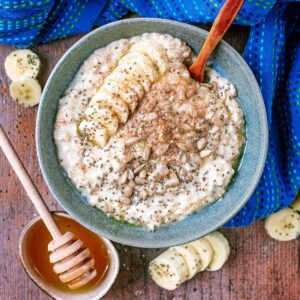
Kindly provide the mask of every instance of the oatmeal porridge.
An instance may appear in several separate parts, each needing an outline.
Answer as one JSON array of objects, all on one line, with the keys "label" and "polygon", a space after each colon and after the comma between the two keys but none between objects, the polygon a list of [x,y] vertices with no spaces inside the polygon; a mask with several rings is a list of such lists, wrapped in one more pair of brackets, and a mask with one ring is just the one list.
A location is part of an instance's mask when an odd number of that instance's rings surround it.
[{"label": "oatmeal porridge", "polygon": [[128,39],[118,40],[94,52],[84,63],[60,101],[55,126],[54,134],[59,160],[67,175],[92,206],[96,207],[112,218],[153,229],[158,226],[180,220],[207,204],[214,201],[223,195],[235,172],[235,166],[240,156],[245,140],[243,112],[238,102],[236,88],[212,69],[207,70],[207,83],[200,83],[191,78],[186,65],[190,64],[194,55],[190,48],[183,42],[169,35],[154,33],[147,33]]}]

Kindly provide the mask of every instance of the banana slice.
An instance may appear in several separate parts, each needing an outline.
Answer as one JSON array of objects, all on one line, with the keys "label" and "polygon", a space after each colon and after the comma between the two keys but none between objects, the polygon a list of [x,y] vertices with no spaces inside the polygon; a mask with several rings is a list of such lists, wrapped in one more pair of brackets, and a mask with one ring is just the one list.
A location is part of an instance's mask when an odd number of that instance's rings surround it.
[{"label": "banana slice", "polygon": [[164,48],[158,43],[146,41],[142,41],[137,43],[136,43],[130,48],[130,52],[138,52],[147,56],[152,60],[159,69],[162,76],[166,71],[168,65],[167,54]]},{"label": "banana slice", "polygon": [[276,240],[281,241],[289,241],[297,238],[300,232],[300,218],[299,214],[290,208],[285,208],[271,215],[266,219],[265,224],[265,228],[269,236],[270,236]]},{"label": "banana slice", "polygon": [[87,136],[90,141],[94,135],[92,133],[97,125],[98,124],[94,121],[83,120],[79,125],[78,127],[78,131],[80,135],[85,135]]},{"label": "banana slice", "polygon": [[20,80],[26,77],[31,78],[36,78],[39,72],[41,63],[39,58],[36,54],[31,51],[27,49],[18,50],[14,51],[8,55],[6,59],[4,64],[7,75],[12,81]]},{"label": "banana slice", "polygon": [[181,255],[185,262],[187,266],[188,272],[188,278],[186,279],[191,279],[195,274],[199,272],[201,268],[200,261],[201,259],[199,254],[193,246],[189,244],[184,244],[186,245],[182,245],[170,248],[171,249],[172,249],[176,252]]},{"label": "banana slice", "polygon": [[294,201],[290,206],[294,211],[299,212],[300,212],[300,193],[295,199]]},{"label": "banana slice", "polygon": [[99,147],[104,147],[109,137],[106,128],[98,124],[94,121],[83,120],[79,125],[78,128],[79,134],[85,139],[89,141],[94,145],[101,146]]},{"label": "banana slice", "polygon": [[170,290],[174,290],[182,283],[187,279],[188,275],[188,271],[184,260],[181,255],[180,255],[171,249],[169,249],[157,257],[150,263],[149,267],[149,271],[150,275],[157,285],[165,289]]},{"label": "banana slice", "polygon": [[120,82],[118,83],[114,81],[109,81],[105,83],[104,84],[101,88],[104,91],[106,91],[111,94],[113,93],[119,95],[122,99],[128,106],[131,112],[134,112],[138,104],[139,100],[138,95],[132,90],[127,88],[126,90],[125,86]]},{"label": "banana slice", "polygon": [[211,271],[215,271],[221,269],[221,268],[227,260],[230,253],[230,249],[228,241],[222,234],[216,231],[215,231],[204,237],[204,239],[208,241],[210,245],[213,250],[213,254],[212,259],[210,263],[207,268],[207,270]]},{"label": "banana slice", "polygon": [[213,253],[212,247],[211,247],[209,242],[203,238],[190,243],[191,246],[195,248],[195,249],[198,253],[200,257],[200,267],[199,271],[203,271],[207,268],[210,263],[212,259]]},{"label": "banana slice", "polygon": [[116,114],[119,120],[122,124],[125,124],[128,118],[129,114],[129,110],[127,105],[121,98],[116,95],[113,95],[108,93],[104,91],[100,88],[99,92],[94,96],[89,105],[89,107],[94,107],[98,105],[101,108],[105,108],[112,111],[112,112]]},{"label": "banana slice", "polygon": [[41,98],[41,96],[42,90],[40,85],[36,79],[28,78],[23,78],[23,79],[15,81],[12,82],[10,86],[10,93],[13,99],[17,102],[21,104],[26,107],[32,107],[38,104]]},{"label": "banana slice", "polygon": [[143,87],[146,93],[147,92],[149,91],[151,86],[151,82],[149,78],[147,76],[145,72],[140,66],[136,65],[125,64],[121,64],[113,71],[115,72],[119,72],[125,74],[130,74],[130,76],[134,78],[134,80],[140,83]]},{"label": "banana slice", "polygon": [[132,74],[124,74],[117,72],[113,72],[112,74],[107,77],[107,81],[111,82],[112,80],[121,86],[124,86],[125,90],[129,89],[134,91],[137,95],[139,99],[142,99],[144,95],[144,91],[145,93],[143,86],[135,80],[133,76],[130,75]]},{"label": "banana slice", "polygon": [[129,52],[129,53],[122,57],[120,60],[119,64],[122,65],[126,64],[131,65],[137,65],[141,67],[144,71],[152,83],[156,81],[158,77],[158,67],[145,55],[141,53],[137,52]]},{"label": "banana slice", "polygon": [[116,134],[119,124],[118,118],[108,109],[104,108],[99,108],[99,106],[89,106],[85,112],[85,115],[88,120],[93,120],[97,122],[99,124],[106,128],[110,136],[112,136]]},{"label": "banana slice", "polygon": [[93,140],[94,146],[95,144],[101,147],[104,147],[106,144],[109,138],[108,132],[106,128],[101,126],[98,126],[95,131],[95,135]]}]

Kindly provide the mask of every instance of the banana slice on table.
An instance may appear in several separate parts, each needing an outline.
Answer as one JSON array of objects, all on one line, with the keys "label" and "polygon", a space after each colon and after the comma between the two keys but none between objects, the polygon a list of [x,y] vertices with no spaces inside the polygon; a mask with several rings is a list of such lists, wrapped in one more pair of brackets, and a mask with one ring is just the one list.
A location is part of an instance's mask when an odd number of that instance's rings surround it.
[{"label": "banana slice on table", "polygon": [[184,260],[181,255],[180,255],[171,249],[169,249],[157,257],[153,260],[151,262],[149,266],[149,271],[150,275],[156,284],[165,289],[170,290],[174,290],[182,283],[187,279],[188,275],[188,271]]},{"label": "banana slice on table", "polygon": [[299,212],[300,212],[300,193],[295,199],[294,201],[290,206],[294,211]]},{"label": "banana slice on table", "polygon": [[125,55],[120,59],[119,64],[120,65],[126,64],[131,65],[137,65],[141,67],[144,71],[152,83],[156,81],[158,77],[158,67],[153,63],[149,57],[141,53],[137,52],[129,52],[129,53]]},{"label": "banana slice on table", "polygon": [[299,214],[290,208],[285,208],[271,215],[266,219],[265,224],[265,228],[269,236],[279,241],[289,241],[295,239],[299,236],[300,230],[300,218]]},{"label": "banana slice on table", "polygon": [[119,120],[122,124],[125,124],[128,118],[129,114],[129,110],[127,104],[117,95],[115,95],[108,93],[100,88],[100,89],[97,94],[93,97],[89,105],[89,107],[94,107],[105,108],[112,111],[112,112],[116,114]]},{"label": "banana slice on table", "polygon": [[220,232],[215,231],[204,237],[204,239],[208,241],[213,251],[213,254],[212,259],[210,263],[207,268],[207,270],[212,271],[216,271],[222,268],[222,267],[227,260],[230,253],[230,249],[228,241]]},{"label": "banana slice on table", "polygon": [[138,52],[147,56],[153,61],[160,71],[161,75],[162,75],[167,71],[168,63],[167,54],[165,50],[162,45],[153,41],[149,42],[150,41],[143,41],[136,43],[130,48],[130,52]]},{"label": "banana slice on table", "polygon": [[28,78],[24,78],[20,80],[13,81],[10,86],[10,93],[13,99],[17,102],[21,104],[26,107],[30,107],[34,106],[38,104],[41,98],[42,89],[39,83],[36,79]]},{"label": "banana slice on table", "polygon": [[207,268],[211,261],[212,260],[213,252],[212,248],[209,242],[203,238],[200,239],[190,243],[191,246],[195,248],[195,249],[198,253],[200,257],[200,267],[199,271],[203,271]]},{"label": "banana slice on table", "polygon": [[112,136],[116,134],[119,124],[118,118],[108,109],[106,108],[99,108],[99,106],[89,106],[85,112],[85,115],[88,120],[93,120],[99,124],[106,128],[110,136]]},{"label": "banana slice on table", "polygon": [[115,81],[107,81],[109,82],[105,82],[103,86],[101,87],[102,91],[106,91],[109,93],[114,93],[120,96],[122,99],[128,106],[131,112],[134,112],[138,104],[139,100],[138,95],[132,90],[128,88],[127,87],[127,90],[122,81],[118,83]]},{"label": "banana slice on table", "polygon": [[109,137],[106,128],[98,124],[94,121],[83,120],[79,125],[78,130],[80,135],[82,136],[93,144],[102,147],[104,147]]},{"label": "banana slice on table", "polygon": [[161,254],[150,263],[149,268],[149,272],[152,278],[159,286],[169,290],[174,290],[183,282],[192,278],[197,273],[206,269],[206,268],[211,271],[219,270],[224,264],[229,256],[230,250],[227,239],[220,233],[216,231],[200,239],[190,243],[169,248],[169,249]]},{"label": "banana slice on table", "polygon": [[176,252],[181,255],[185,262],[187,266],[188,272],[188,278],[186,279],[191,279],[195,274],[199,272],[201,268],[200,261],[200,256],[199,254],[193,246],[189,244],[184,244],[186,245],[182,245],[170,248],[171,249],[172,249]]},{"label": "banana slice on table", "polygon": [[39,58],[36,54],[31,51],[27,49],[18,50],[14,51],[8,55],[6,59],[4,64],[7,75],[12,81],[19,80],[23,79],[25,77],[32,78],[36,78],[39,72],[41,63]]},{"label": "banana slice on table", "polygon": [[145,72],[141,67],[137,65],[125,64],[121,64],[113,71],[115,72],[119,72],[125,74],[130,74],[131,77],[135,79],[134,80],[140,83],[146,92],[147,92],[150,90],[151,84],[152,84],[150,80],[147,76]]}]

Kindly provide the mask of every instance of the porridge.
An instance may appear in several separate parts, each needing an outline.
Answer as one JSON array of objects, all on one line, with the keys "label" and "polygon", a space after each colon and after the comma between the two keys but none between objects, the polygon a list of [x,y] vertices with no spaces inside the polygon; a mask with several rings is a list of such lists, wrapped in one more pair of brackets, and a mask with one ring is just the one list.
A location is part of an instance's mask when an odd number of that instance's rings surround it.
[{"label": "porridge", "polygon": [[97,207],[112,218],[153,229],[158,226],[180,220],[207,204],[219,198],[226,192],[226,188],[234,176],[236,164],[240,156],[245,140],[243,112],[237,100],[237,93],[234,86],[212,69],[207,70],[208,83],[199,83],[191,78],[186,65],[192,61],[194,55],[189,47],[180,40],[169,35],[154,33],[147,33],[128,39],[118,40],[94,52],[84,63],[60,101],[55,125],[54,136],[60,162],[67,175],[92,206]]}]

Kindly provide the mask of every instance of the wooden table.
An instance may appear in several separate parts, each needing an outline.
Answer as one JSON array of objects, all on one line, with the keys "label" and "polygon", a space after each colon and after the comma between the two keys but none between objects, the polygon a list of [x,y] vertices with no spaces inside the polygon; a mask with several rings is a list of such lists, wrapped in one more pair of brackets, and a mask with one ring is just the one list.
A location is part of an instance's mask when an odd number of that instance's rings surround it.
[{"label": "wooden table", "polygon": [[[173,292],[168,292],[155,285],[148,275],[147,268],[149,261],[162,250],[140,249],[116,244],[121,260],[121,268],[116,283],[104,299],[143,299],[148,300],[155,299],[187,299],[191,300],[206,299],[235,299],[239,300],[250,299],[299,299],[300,288],[299,267],[299,242],[277,242],[268,237],[263,226],[263,222],[259,222],[244,229],[222,230],[229,239],[232,251],[229,260],[219,272],[203,272]],[[18,243],[20,232],[25,225],[36,213],[19,182],[4,156],[0,153],[0,218],[1,222],[0,241],[0,299],[6,300],[19,299],[30,300],[49,299],[28,277],[22,268],[18,255]],[[10,46],[0,45],[0,91],[1,95],[0,108],[0,121],[41,193],[51,210],[57,210],[61,209],[49,192],[42,178],[37,159],[35,144],[35,123],[37,108],[27,109],[13,102],[8,93],[9,81],[5,74],[3,65],[5,57],[14,49]],[[32,49],[42,58],[43,70],[40,80],[43,84],[56,63],[64,53],[81,36],[77,36],[39,46]],[[249,30],[235,26],[227,33],[225,39],[241,53],[245,45]],[[204,24],[200,27],[208,28]]]}]

